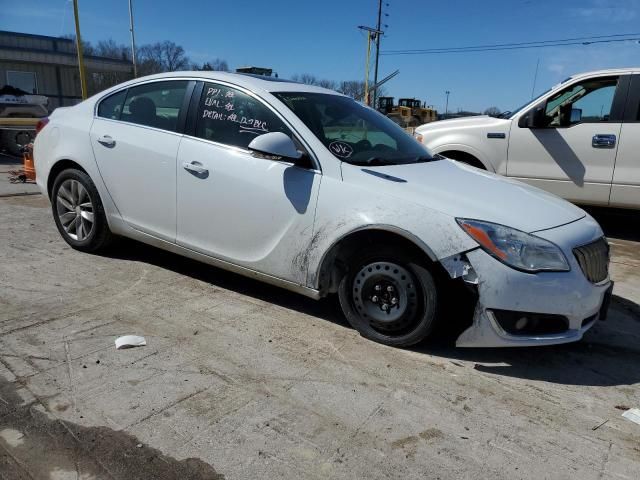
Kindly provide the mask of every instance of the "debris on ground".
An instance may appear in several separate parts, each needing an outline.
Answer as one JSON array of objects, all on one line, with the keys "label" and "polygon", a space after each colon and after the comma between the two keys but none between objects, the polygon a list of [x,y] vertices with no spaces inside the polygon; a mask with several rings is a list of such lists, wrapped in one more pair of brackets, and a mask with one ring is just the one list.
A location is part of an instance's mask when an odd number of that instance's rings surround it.
[{"label": "debris on ground", "polygon": [[622,416],[626,418],[631,421],[640,425],[640,409],[636,408],[631,408],[623,413]]},{"label": "debris on ground", "polygon": [[120,349],[131,348],[141,346],[146,346],[146,341],[144,337],[135,335],[126,335],[120,337],[115,340],[116,349]]}]

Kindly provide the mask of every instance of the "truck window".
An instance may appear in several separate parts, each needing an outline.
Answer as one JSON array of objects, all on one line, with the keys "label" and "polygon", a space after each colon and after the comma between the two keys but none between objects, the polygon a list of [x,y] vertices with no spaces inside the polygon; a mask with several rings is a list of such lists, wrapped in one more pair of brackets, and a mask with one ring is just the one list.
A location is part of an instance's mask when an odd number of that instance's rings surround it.
[{"label": "truck window", "polygon": [[618,82],[618,77],[610,77],[606,78],[590,79],[575,84],[559,92],[550,98],[547,102],[545,113],[547,120],[547,125],[551,127],[567,126],[579,123],[589,123],[608,122]]}]

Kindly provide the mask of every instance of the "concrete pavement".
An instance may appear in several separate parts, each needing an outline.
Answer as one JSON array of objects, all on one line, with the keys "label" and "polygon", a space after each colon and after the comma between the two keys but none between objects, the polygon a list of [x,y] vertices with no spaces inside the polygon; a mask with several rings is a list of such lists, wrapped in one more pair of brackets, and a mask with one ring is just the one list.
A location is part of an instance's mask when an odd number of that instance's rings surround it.
[{"label": "concrete pavement", "polygon": [[[363,339],[344,322],[334,301],[315,301],[136,243],[124,242],[109,256],[88,255],[71,250],[57,234],[47,201],[40,196],[0,198],[0,458],[0,478],[127,478],[181,479],[332,478],[474,479],[603,478],[632,479],[640,478],[640,426],[620,417],[624,407],[640,407],[640,292],[637,269],[640,264],[639,232],[626,226],[613,239],[612,277],[617,281],[609,321],[597,324],[579,344],[547,348],[463,350],[444,345],[425,345],[413,350],[392,349]],[[115,351],[114,338],[128,333],[146,336],[146,347]]]}]

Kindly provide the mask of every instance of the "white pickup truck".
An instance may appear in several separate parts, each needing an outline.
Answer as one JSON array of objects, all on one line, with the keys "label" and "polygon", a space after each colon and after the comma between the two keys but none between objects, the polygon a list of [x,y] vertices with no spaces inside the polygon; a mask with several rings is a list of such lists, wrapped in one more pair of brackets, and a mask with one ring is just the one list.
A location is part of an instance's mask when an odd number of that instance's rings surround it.
[{"label": "white pickup truck", "polygon": [[499,118],[480,116],[434,122],[417,127],[414,136],[434,153],[534,185],[576,203],[582,204],[639,209],[640,205],[640,68],[607,70],[584,73],[570,77],[514,112],[506,112]]}]

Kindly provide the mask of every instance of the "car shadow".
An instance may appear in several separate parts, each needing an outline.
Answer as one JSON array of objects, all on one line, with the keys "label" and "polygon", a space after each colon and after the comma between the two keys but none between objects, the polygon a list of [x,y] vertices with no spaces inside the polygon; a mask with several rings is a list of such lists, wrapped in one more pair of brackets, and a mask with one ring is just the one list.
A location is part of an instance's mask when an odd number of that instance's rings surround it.
[{"label": "car shadow", "polygon": [[23,162],[22,158],[14,156],[4,152],[0,152],[0,166],[18,166],[23,164]]},{"label": "car shadow", "polygon": [[[599,386],[632,385],[640,382],[640,371],[637,367],[640,362],[640,306],[631,300],[613,295],[610,318],[605,322],[599,322],[587,333],[581,342],[563,345],[540,347],[472,349],[455,348],[452,339],[443,335],[410,349],[415,352],[445,358],[453,362],[459,360],[474,362],[476,370],[483,373],[569,385]],[[106,256],[116,259],[148,263],[216,286],[331,322],[346,328],[351,328],[343,317],[336,296],[317,301],[256,280],[233,273],[132,240],[123,239]]]},{"label": "car shadow", "polygon": [[469,348],[457,348],[443,340],[435,343],[418,346],[415,351],[448,359],[452,361],[460,360],[474,363],[474,369],[482,373],[567,385],[600,386],[633,385],[640,382],[640,371],[637,367],[640,362],[640,305],[630,300],[614,295],[611,304],[609,318],[605,321],[597,322],[585,335],[582,341],[563,345],[517,348],[495,348],[491,349]]},{"label": "car shadow", "polygon": [[322,299],[318,301],[257,280],[194,260],[133,240],[125,238],[118,238],[116,244],[102,255],[115,259],[142,262],[175,272],[212,285],[218,287],[293,310],[308,315],[314,316],[344,326],[348,325],[341,312],[337,299],[333,297]]},{"label": "car shadow", "polygon": [[543,147],[565,174],[576,186],[583,186],[586,170],[584,165],[571,147],[555,127],[547,129],[532,129],[531,131]]},{"label": "car shadow", "polygon": [[601,226],[606,236],[612,238],[633,241],[640,241],[640,228],[637,227],[640,225],[640,210],[629,210],[598,207],[582,206]]}]

